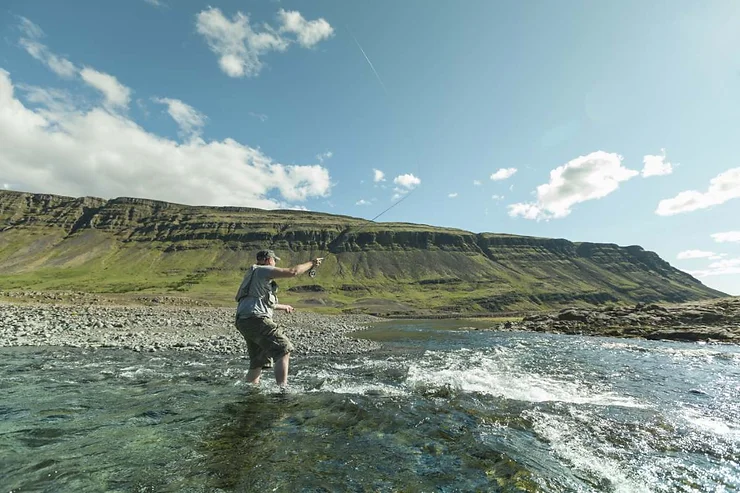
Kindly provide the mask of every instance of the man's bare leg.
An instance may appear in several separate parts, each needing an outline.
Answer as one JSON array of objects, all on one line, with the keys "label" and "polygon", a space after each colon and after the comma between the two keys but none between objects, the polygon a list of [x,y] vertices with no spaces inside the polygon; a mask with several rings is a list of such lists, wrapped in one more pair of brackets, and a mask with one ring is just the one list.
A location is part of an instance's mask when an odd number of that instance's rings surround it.
[{"label": "man's bare leg", "polygon": [[274,359],[274,372],[276,381],[279,386],[287,385],[287,380],[289,365],[289,359],[290,353],[286,353],[286,354],[279,358]]},{"label": "man's bare leg", "polygon": [[253,384],[259,384],[260,382],[260,377],[262,370],[262,368],[256,368],[254,369],[250,369],[247,374],[246,378],[248,383]]}]

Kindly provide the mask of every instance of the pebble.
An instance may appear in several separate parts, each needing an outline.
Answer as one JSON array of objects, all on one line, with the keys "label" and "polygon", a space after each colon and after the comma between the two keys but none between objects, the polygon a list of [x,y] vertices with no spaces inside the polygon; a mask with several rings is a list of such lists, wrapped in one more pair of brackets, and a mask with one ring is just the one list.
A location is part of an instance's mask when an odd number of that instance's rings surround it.
[{"label": "pebble", "polygon": [[[212,307],[87,305],[82,307],[65,304],[51,304],[0,302],[0,347],[21,346],[65,346],[87,348],[99,347],[122,348],[142,352],[150,352],[166,350],[212,352],[232,354],[246,353],[246,344],[234,325],[234,309]],[[378,318],[366,315],[326,315],[297,311],[290,314],[276,312],[275,319],[295,346],[294,354],[357,354],[381,348],[377,342],[347,337],[348,333],[365,329]]]}]

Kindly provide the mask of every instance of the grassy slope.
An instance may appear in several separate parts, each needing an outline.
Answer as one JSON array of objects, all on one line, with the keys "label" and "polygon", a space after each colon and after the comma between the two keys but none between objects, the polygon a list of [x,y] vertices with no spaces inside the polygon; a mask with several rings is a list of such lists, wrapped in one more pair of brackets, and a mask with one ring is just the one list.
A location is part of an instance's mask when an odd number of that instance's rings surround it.
[{"label": "grassy slope", "polygon": [[[0,290],[73,290],[104,293],[178,294],[230,305],[233,295],[256,250],[268,245],[278,250],[286,266],[318,256],[327,257],[315,279],[306,276],[281,282],[280,301],[325,311],[357,310],[384,313],[414,310],[442,312],[459,311],[481,313],[594,302],[698,299],[721,295],[665,264],[620,247],[605,245],[587,248],[565,241],[490,234],[478,235],[460,230],[405,223],[373,223],[348,217],[296,211],[262,211],[253,209],[192,207],[148,201],[61,201],[47,195],[41,205],[35,195],[0,195]],[[77,227],[88,203],[99,208],[87,227]]]}]

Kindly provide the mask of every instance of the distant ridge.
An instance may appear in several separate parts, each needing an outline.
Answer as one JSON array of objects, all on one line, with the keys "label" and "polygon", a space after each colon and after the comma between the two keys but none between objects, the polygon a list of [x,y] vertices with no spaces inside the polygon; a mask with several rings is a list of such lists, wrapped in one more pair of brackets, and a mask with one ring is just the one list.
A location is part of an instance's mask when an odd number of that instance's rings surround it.
[{"label": "distant ridge", "polygon": [[0,190],[0,290],[71,290],[91,292],[153,294],[173,294],[231,304],[234,291],[257,249],[268,247],[278,250],[285,266],[317,256],[328,257],[315,278],[303,277],[281,283],[281,299],[294,304],[331,312],[365,312],[383,314],[487,313],[528,310],[582,304],[695,301],[726,296],[639,246],[625,246],[493,233],[480,233],[408,223],[373,223],[348,216],[293,210],[266,210],[244,207],[191,206],[141,198],[120,197],[108,200],[95,197],[71,197]]}]

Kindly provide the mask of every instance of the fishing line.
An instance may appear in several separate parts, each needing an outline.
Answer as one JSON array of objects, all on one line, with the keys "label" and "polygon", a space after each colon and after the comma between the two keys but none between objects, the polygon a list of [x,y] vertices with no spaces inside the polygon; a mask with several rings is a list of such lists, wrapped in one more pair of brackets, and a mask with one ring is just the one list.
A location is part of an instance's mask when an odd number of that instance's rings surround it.
[{"label": "fishing line", "polygon": [[[382,88],[387,100],[389,97],[389,93],[383,81],[372,62],[359,42],[348,26],[345,27],[370,67],[376,78]],[[413,188],[405,193],[390,206],[378,214],[353,233],[356,235],[369,226],[378,223],[374,223],[378,218],[398,205],[411,195],[417,188]],[[307,272],[312,279],[316,276],[316,268],[314,267]],[[417,176],[418,174],[419,164],[418,155],[417,156],[416,162],[417,166]],[[349,234],[351,227],[345,231],[345,234]],[[329,251],[327,255],[332,254]]]},{"label": "fishing line", "polygon": [[[369,226],[375,224],[375,220],[390,210],[410,196],[415,190],[415,189],[409,192],[386,209],[376,216],[370,220],[360,228],[353,232],[357,235]],[[316,275],[316,267],[310,269],[308,273],[311,278],[314,278]],[[351,228],[346,231],[346,234],[350,234]],[[332,253],[328,252],[327,256]]]},{"label": "fishing line", "polygon": [[348,26],[345,26],[350,35],[368,63],[384,91],[387,98],[388,92],[385,85],[382,80],[374,66],[357,39],[351,31]]}]

